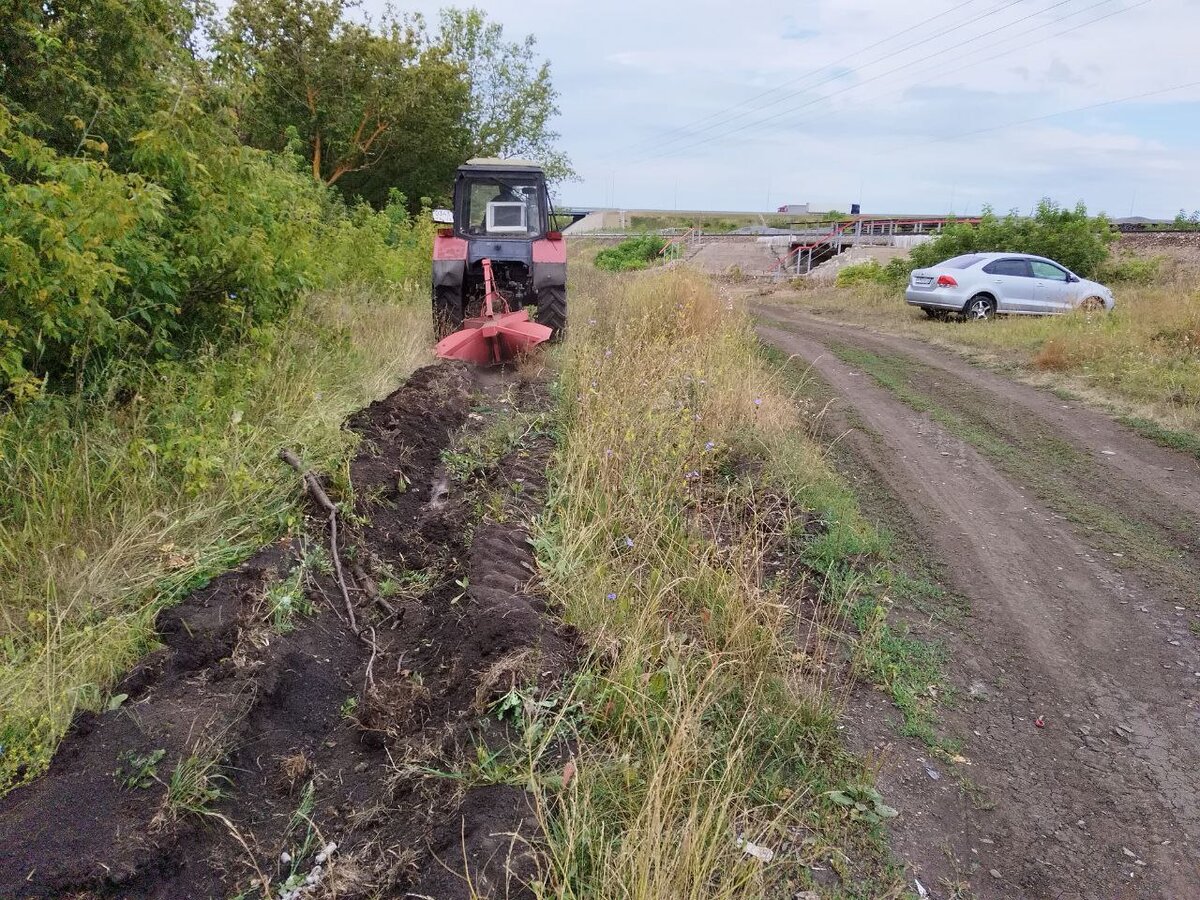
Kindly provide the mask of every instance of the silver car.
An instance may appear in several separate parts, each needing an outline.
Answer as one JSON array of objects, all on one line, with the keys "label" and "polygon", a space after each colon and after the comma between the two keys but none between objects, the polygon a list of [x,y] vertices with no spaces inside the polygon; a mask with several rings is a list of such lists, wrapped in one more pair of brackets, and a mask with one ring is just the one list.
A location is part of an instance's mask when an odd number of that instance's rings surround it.
[{"label": "silver car", "polygon": [[1078,308],[1111,310],[1116,303],[1111,290],[1101,284],[1081,278],[1052,260],[1027,254],[1005,253],[975,253],[955,257],[932,267],[913,270],[905,294],[908,304],[921,307],[931,318],[944,318],[956,313],[967,319],[986,320],[997,314],[1019,314],[1038,315],[1062,313]]}]

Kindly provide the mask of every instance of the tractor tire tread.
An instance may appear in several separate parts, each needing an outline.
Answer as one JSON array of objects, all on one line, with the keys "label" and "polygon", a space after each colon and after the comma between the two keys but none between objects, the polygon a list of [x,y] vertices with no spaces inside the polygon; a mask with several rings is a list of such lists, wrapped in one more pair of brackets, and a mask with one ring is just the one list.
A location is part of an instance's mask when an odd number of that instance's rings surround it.
[{"label": "tractor tire tread", "polygon": [[565,334],[567,323],[567,302],[565,286],[557,285],[542,288],[538,293],[537,300],[537,321],[551,328],[553,333],[551,340],[560,340]]}]

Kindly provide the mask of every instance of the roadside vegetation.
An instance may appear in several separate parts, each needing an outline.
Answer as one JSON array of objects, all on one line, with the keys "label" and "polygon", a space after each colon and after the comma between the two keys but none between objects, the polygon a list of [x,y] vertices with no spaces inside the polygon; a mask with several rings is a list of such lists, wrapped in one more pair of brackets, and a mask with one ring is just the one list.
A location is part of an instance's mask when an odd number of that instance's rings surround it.
[{"label": "roadside vegetation", "polygon": [[1019,216],[1014,210],[1001,218],[988,208],[984,210],[979,223],[951,223],[932,241],[915,246],[907,256],[894,259],[886,265],[871,261],[841,269],[836,282],[841,286],[870,283],[903,289],[912,271],[961,254],[997,251],[1035,254],[1056,260],[1083,277],[1093,277],[1109,257],[1108,245],[1116,238],[1105,216],[1090,216],[1082,203],[1071,209],[1063,208],[1048,200],[1042,200],[1032,217]]},{"label": "roadside vegetation", "polygon": [[579,267],[572,273],[577,323],[564,355],[560,386],[561,447],[551,473],[551,494],[536,543],[547,584],[567,620],[580,628],[593,652],[561,708],[576,737],[564,778],[540,785],[544,823],[549,835],[548,890],[563,897],[777,896],[812,886],[810,866],[833,868],[844,878],[845,896],[898,897],[903,888],[888,862],[880,824],[897,813],[874,791],[870,770],[839,741],[836,718],[857,678],[884,685],[930,741],[928,687],[940,677],[936,652],[888,622],[890,586],[881,561],[882,544],[808,432],[818,413],[794,382],[761,357],[748,321],[719,298],[709,280],[683,269],[622,279]]},{"label": "roadside vegetation", "polygon": [[673,257],[679,249],[677,244],[669,244],[668,239],[652,234],[643,234],[622,241],[617,245],[601,249],[595,256],[593,262],[596,267],[609,272],[633,271],[646,268]]},{"label": "roadside vegetation", "polygon": [[[1162,443],[1191,450],[1200,438],[1200,274],[1193,266],[1165,256],[1139,256],[1126,252],[1111,252],[1110,235],[1102,218],[1087,218],[1085,210],[1064,211],[1045,204],[1031,222],[990,217],[979,229],[966,225],[951,226],[941,238],[915,248],[910,258],[897,260],[884,267],[874,262],[847,267],[839,272],[836,287],[797,279],[792,299],[803,308],[921,338],[961,350],[988,363],[1015,368],[1030,377],[1111,406],[1132,426]],[[1005,316],[980,328],[957,322],[931,322],[904,302],[903,287],[911,270],[961,253],[999,249],[1035,253],[1056,259],[1083,275],[1112,285],[1117,295],[1117,308],[1110,314],[1081,313],[1054,317]]]},{"label": "roadside vegetation", "polygon": [[[0,604],[0,791],[41,771],[76,710],[102,708],[112,683],[151,646],[155,613],[284,530],[295,519],[296,476],[274,458],[281,445],[293,446],[326,471],[338,472],[350,448],[340,422],[428,358],[427,299],[432,228],[427,208],[447,191],[454,168],[471,154],[541,153],[560,176],[570,167],[553,149],[555,93],[531,39],[513,43],[479,11],[445,11],[434,32],[418,21],[357,22],[341,0],[233,4],[223,18],[180,0],[83,1],[66,7],[18,2],[0,24],[0,576],[6,589]],[[536,111],[536,118],[510,116],[513,108]]]}]

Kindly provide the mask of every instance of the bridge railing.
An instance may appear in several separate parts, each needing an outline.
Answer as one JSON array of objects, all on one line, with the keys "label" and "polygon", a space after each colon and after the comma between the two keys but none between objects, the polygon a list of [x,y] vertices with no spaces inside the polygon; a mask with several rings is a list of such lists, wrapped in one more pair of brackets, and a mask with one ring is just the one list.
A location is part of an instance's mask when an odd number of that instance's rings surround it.
[{"label": "bridge railing", "polygon": [[703,233],[699,226],[693,226],[682,233],[674,236],[666,242],[660,251],[659,256],[666,257],[673,247],[682,246],[690,248],[695,246],[698,242]]},{"label": "bridge railing", "polygon": [[[794,265],[797,274],[807,274],[813,267],[812,260],[819,250],[827,246],[856,243],[863,237],[933,234],[939,233],[949,224],[977,224],[982,220],[977,217],[945,217],[936,219],[923,218],[911,219],[856,219],[835,223],[829,232],[812,241],[794,244],[771,271],[773,275]],[[804,272],[800,271],[801,260],[807,252],[808,262]]]}]

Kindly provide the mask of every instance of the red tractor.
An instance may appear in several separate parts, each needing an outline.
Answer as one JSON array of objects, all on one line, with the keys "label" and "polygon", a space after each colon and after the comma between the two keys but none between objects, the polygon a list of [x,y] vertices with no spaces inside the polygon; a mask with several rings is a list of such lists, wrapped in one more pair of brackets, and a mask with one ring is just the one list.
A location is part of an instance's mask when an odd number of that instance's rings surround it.
[{"label": "red tractor", "polygon": [[477,329],[505,313],[523,313],[526,306],[536,306],[536,322],[549,328],[551,336],[560,337],[566,327],[566,244],[560,232],[551,229],[549,196],[543,169],[536,164],[515,160],[473,159],[458,169],[455,182],[453,212],[437,211],[434,218],[446,226],[438,229],[433,248],[432,291],[433,313],[440,355],[459,355],[442,352],[442,346],[458,328]]}]

